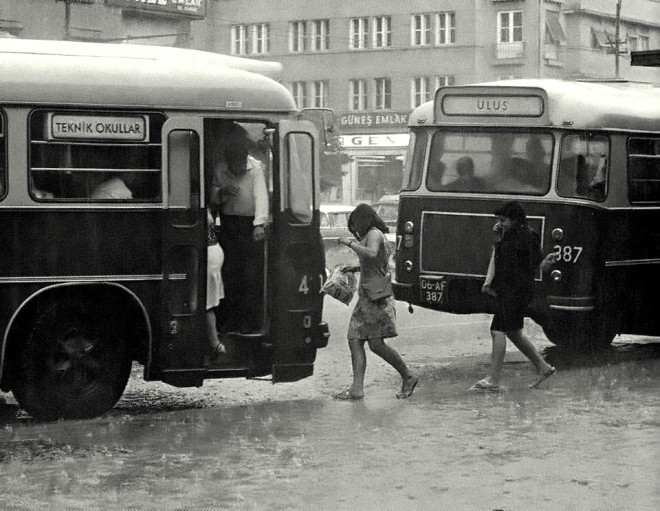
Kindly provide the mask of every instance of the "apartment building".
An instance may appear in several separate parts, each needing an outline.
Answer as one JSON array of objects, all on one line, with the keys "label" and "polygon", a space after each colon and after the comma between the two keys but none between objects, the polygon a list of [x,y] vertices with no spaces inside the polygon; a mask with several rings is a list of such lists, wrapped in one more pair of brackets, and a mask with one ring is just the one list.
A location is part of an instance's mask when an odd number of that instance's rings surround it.
[{"label": "apartment building", "polygon": [[344,149],[351,158],[342,183],[327,192],[327,199],[348,202],[377,200],[382,195],[398,191],[407,140],[407,115],[418,105],[433,98],[434,91],[441,86],[523,77],[598,79],[620,78],[660,83],[660,69],[648,67],[631,67],[630,52],[660,48],[660,0],[409,0],[403,3],[395,0],[334,0],[325,2],[310,0],[97,0],[29,0],[0,0],[0,31],[21,38],[69,39],[182,46],[257,59],[280,61],[284,67],[282,82],[291,90],[300,107],[330,107],[336,112]]},{"label": "apartment building", "polygon": [[276,60],[284,64],[283,82],[289,87],[300,107],[330,107],[336,112],[344,150],[352,157],[341,187],[332,197],[350,203],[376,200],[382,195],[398,192],[407,139],[406,119],[413,108],[431,99],[439,86],[528,77],[592,79],[622,78],[660,83],[660,69],[630,67],[630,51],[660,48],[660,2],[653,0],[625,0],[617,15],[617,0],[410,0],[406,2],[375,0],[327,2],[280,0],[276,8],[267,0],[218,0],[209,3],[206,24],[212,31],[195,33],[195,42],[215,51],[254,58]]}]

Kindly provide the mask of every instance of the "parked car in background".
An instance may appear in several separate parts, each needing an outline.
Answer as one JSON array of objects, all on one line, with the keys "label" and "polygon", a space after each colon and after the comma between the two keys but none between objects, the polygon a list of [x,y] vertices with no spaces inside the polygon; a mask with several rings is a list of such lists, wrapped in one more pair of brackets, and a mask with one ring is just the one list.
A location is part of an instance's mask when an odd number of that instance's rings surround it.
[{"label": "parked car in background", "polygon": [[392,233],[396,233],[396,228],[398,216],[399,195],[383,195],[378,201],[372,204],[372,206],[376,212],[390,229]]},{"label": "parked car in background", "polygon": [[353,236],[348,229],[348,218],[354,207],[349,205],[339,204],[322,204],[320,207],[320,229],[326,250],[337,245],[338,238],[342,236]]}]

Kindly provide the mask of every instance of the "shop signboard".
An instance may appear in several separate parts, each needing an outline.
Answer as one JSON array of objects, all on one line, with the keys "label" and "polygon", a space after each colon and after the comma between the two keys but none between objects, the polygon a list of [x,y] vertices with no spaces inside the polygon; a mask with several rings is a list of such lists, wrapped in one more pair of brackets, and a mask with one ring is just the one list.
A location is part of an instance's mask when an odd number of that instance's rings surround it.
[{"label": "shop signboard", "polygon": [[362,132],[371,133],[377,131],[385,131],[389,132],[396,131],[402,132],[407,131],[408,117],[410,112],[372,111],[356,111],[352,112],[342,112],[337,114],[341,132]]},{"label": "shop signboard", "polygon": [[177,16],[189,18],[203,19],[206,15],[206,0],[105,0],[106,5],[158,14]]}]

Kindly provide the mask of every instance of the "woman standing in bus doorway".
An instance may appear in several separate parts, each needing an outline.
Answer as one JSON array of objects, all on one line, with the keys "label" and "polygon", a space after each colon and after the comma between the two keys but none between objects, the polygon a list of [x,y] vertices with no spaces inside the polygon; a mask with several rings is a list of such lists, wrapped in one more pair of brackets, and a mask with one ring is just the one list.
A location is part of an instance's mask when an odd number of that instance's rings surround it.
[{"label": "woman standing in bus doorway", "polygon": [[222,357],[226,352],[226,348],[219,338],[215,311],[220,302],[225,297],[222,275],[222,268],[224,260],[224,253],[218,242],[215,232],[215,220],[211,212],[207,210],[207,288],[206,311],[206,325],[208,341],[210,346],[210,351],[206,361],[206,365],[211,365],[219,362]]},{"label": "woman standing in bus doorway", "polygon": [[348,342],[351,354],[353,373],[353,381],[351,387],[335,395],[334,399],[347,400],[358,400],[364,397],[364,380],[366,369],[365,343],[369,344],[370,349],[397,370],[402,379],[402,386],[397,398],[407,398],[411,396],[418,382],[418,378],[413,376],[398,352],[385,343],[384,339],[397,336],[395,300],[393,296],[384,297],[373,301],[369,299],[363,287],[368,282],[384,276],[389,276],[389,251],[384,234],[389,231],[384,222],[369,205],[359,204],[349,216],[348,227],[357,240],[347,237],[340,237],[337,242],[351,248],[359,258],[360,267],[348,267],[343,271],[361,271],[361,276],[358,291],[358,300],[350,319],[348,330]]},{"label": "woman standing in bus doorway", "polygon": [[543,261],[537,234],[528,227],[525,212],[517,201],[508,201],[494,213],[499,218],[494,229],[500,233],[500,238],[495,244],[493,255],[493,263],[489,271],[489,276],[482,290],[495,296],[495,312],[491,326],[492,347],[490,375],[474,384],[470,390],[498,391],[505,354],[507,337],[536,367],[538,378],[529,388],[534,388],[555,373],[556,369],[545,361],[534,345],[523,333],[525,309],[533,297],[534,276],[539,267],[545,272],[556,260],[555,254],[549,254]]}]

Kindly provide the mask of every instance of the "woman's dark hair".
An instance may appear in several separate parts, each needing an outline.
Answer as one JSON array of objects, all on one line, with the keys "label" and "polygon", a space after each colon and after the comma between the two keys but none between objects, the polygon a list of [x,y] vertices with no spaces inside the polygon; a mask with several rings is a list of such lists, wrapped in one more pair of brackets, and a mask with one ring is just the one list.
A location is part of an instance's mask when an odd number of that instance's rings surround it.
[{"label": "woman's dark hair", "polygon": [[351,233],[359,239],[363,238],[372,227],[375,227],[385,234],[390,231],[382,219],[380,218],[372,207],[364,203],[358,205],[351,213],[348,220],[348,228]]},{"label": "woman's dark hair", "polygon": [[494,213],[496,216],[500,216],[511,219],[520,225],[526,225],[526,215],[524,210],[520,204],[516,201],[508,201],[495,211]]}]

